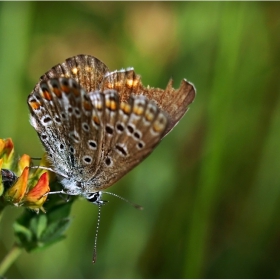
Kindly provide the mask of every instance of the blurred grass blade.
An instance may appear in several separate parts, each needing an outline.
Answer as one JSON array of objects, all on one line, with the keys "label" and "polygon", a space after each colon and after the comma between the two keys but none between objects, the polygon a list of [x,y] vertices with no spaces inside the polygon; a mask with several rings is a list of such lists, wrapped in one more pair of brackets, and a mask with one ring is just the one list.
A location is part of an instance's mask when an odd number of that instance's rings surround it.
[{"label": "blurred grass blade", "polygon": [[[229,119],[231,118],[230,109],[232,101],[235,97],[234,89],[235,79],[235,73],[238,72],[238,61],[242,36],[243,25],[247,10],[246,5],[241,5],[234,7],[229,2],[226,9],[220,11],[220,28],[218,49],[213,77],[214,79],[211,93],[210,102],[207,106],[208,112],[208,134],[205,143],[204,151],[205,157],[201,167],[200,181],[198,183],[198,193],[195,199],[192,219],[190,225],[190,234],[187,243],[187,250],[185,262],[185,269],[184,278],[203,278],[203,271],[204,261],[210,224],[218,199],[220,174],[223,166],[223,158],[226,147],[226,131],[228,127]],[[238,12],[232,13],[233,8],[238,9]]]}]

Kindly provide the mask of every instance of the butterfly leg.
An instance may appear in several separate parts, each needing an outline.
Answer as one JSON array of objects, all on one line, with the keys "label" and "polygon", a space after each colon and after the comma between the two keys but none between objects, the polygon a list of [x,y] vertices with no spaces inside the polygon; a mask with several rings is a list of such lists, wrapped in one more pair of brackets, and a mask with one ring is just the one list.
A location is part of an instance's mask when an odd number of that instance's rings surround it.
[{"label": "butterfly leg", "polygon": [[70,195],[63,190],[60,191],[57,191],[49,192],[44,195],[45,196],[52,194],[64,194],[69,196]]}]

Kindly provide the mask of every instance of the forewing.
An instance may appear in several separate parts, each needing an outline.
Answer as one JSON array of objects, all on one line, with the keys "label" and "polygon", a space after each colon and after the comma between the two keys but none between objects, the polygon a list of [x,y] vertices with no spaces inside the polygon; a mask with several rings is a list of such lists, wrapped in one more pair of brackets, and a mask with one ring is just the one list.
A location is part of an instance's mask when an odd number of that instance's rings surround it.
[{"label": "forewing", "polygon": [[46,150],[55,170],[69,177],[73,174],[77,181],[82,181],[92,177],[96,170],[99,163],[101,150],[102,136],[102,130],[99,126],[100,121],[96,109],[92,104],[88,95],[75,80],[66,78],[60,78],[58,79],[51,79],[45,82],[43,81],[39,84],[38,89],[33,91],[28,98],[28,103],[31,114],[31,123],[37,132]]},{"label": "forewing", "polygon": [[98,59],[93,56],[87,55],[78,55],[67,59],[63,62],[53,67],[42,76],[41,77],[39,82],[35,86],[34,90],[38,90],[39,85],[41,81],[46,81],[51,78],[58,78],[62,77],[71,78],[75,79],[81,86],[83,88],[88,92],[98,90],[103,80],[104,75],[109,71],[108,67],[102,62]]}]

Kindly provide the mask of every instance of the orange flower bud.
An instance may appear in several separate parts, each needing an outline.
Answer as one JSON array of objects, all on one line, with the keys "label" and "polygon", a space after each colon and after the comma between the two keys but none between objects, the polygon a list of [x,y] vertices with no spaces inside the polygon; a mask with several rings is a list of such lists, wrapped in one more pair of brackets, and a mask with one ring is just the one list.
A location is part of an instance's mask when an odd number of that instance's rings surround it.
[{"label": "orange flower bud", "polygon": [[4,196],[5,200],[17,206],[21,201],[23,198],[26,192],[27,187],[27,183],[29,172],[29,167],[26,167],[14,185],[7,190],[4,194]]},{"label": "orange flower bud", "polygon": [[48,196],[44,194],[46,194],[50,191],[48,173],[46,172],[42,174],[37,183],[25,196],[23,200],[23,206],[24,206],[37,211],[40,209],[44,211],[42,207]]}]

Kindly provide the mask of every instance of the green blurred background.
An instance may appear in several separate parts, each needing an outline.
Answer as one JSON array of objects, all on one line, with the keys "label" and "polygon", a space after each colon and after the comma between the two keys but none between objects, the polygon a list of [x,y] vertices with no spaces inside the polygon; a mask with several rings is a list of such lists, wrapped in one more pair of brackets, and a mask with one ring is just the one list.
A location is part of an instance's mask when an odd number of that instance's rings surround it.
[{"label": "green blurred background", "polygon": [[[138,211],[114,197],[106,197],[110,202],[103,210],[99,233],[97,263],[91,264],[97,213],[97,207],[81,199],[75,201],[72,212],[73,221],[67,233],[67,239],[42,251],[22,254],[5,276],[9,278],[280,278],[280,224],[278,219],[280,212],[280,107],[279,82],[280,64],[280,2],[37,2],[0,2],[0,138],[12,137],[19,154],[26,153],[34,157],[41,157],[43,150],[39,140],[29,121],[26,99],[41,75],[53,66],[69,57],[79,54],[91,54],[105,62],[111,70],[133,66],[141,76],[144,84],[164,88],[171,76],[174,80],[174,86],[178,87],[183,77],[196,84],[197,96],[188,113],[147,159],[109,190],[143,206],[145,211]],[[23,210],[10,207],[5,212],[0,226],[0,260],[4,258],[14,242],[12,224]]]}]

